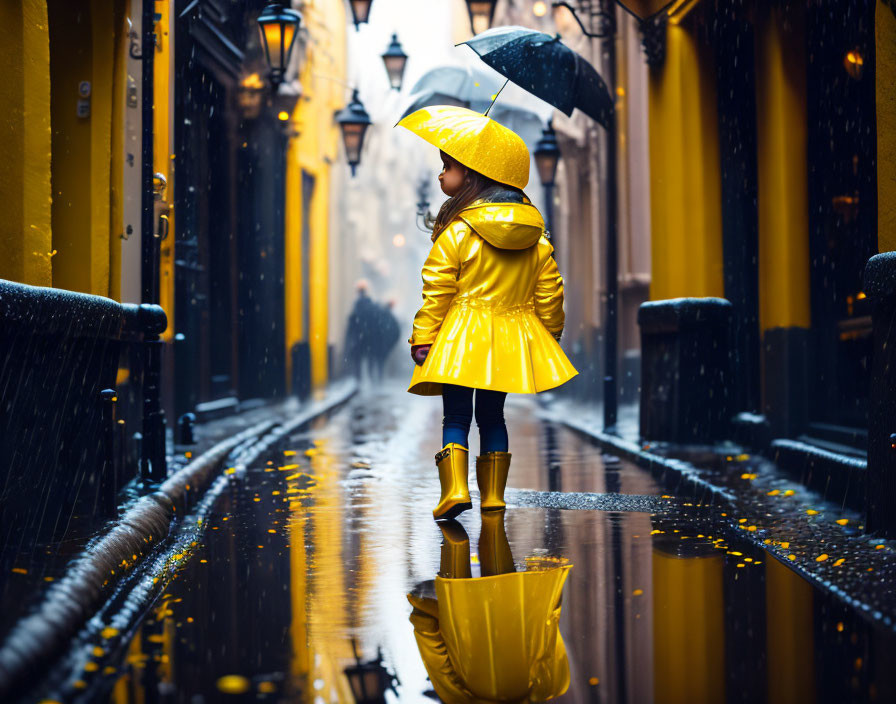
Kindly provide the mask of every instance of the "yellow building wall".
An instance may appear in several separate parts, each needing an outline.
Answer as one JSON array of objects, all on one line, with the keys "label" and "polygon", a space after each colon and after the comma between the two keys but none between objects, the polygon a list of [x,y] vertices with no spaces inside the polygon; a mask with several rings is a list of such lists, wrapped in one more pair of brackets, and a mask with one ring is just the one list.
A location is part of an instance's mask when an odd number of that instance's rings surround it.
[{"label": "yellow building wall", "polygon": [[[287,367],[287,378],[291,379],[291,349],[298,341],[309,341],[311,350],[312,384],[316,389],[327,383],[329,373],[328,364],[329,243],[330,165],[337,159],[340,134],[332,115],[346,103],[346,20],[344,3],[339,0],[326,0],[307,5],[303,18],[313,39],[309,42],[299,78],[304,92],[290,119],[299,135],[291,140],[287,155],[285,231],[285,285],[286,307],[285,336]],[[302,170],[315,178],[315,188],[310,207],[310,252],[302,252]],[[309,301],[302,300],[302,271],[304,256],[308,257]],[[310,330],[303,330],[302,313],[307,305]]]},{"label": "yellow building wall", "polygon": [[50,155],[51,147],[50,108],[49,37],[46,0],[22,0],[18,2],[0,2],[0,63],[4,68],[4,79],[0,84],[0,102],[3,106],[3,117],[0,121],[0,150],[5,162],[0,170],[0,191],[4,204],[4,223],[0,231],[0,278],[35,285],[50,285],[52,252]]},{"label": "yellow building wall", "polygon": [[878,207],[878,246],[880,252],[896,250],[896,92],[893,87],[893,78],[896,74],[896,13],[891,2],[889,7],[882,0],[877,0],[875,19],[876,51],[876,108],[878,157],[877,161]]},{"label": "yellow building wall", "polygon": [[794,4],[787,9],[758,3],[756,14],[756,58],[759,254],[759,320],[761,331],[782,327],[806,327],[810,326],[807,148],[806,64],[804,32],[805,16]]},{"label": "yellow building wall", "polygon": [[[124,41],[123,23],[125,3],[121,1],[92,0],[89,4],[76,4],[63,0],[47,0],[49,22],[52,138],[52,245],[56,253],[52,260],[52,284],[56,287],[104,296],[115,295],[118,286],[111,286],[111,260],[116,249],[110,245],[111,239],[120,235],[119,222],[113,227],[113,213],[120,218],[121,208],[112,206],[114,188],[120,189],[121,169],[113,173],[113,145],[122,143],[123,125],[120,120],[113,125],[113,104],[123,99],[124,80],[115,81],[116,67],[123,59],[123,54],[115,49]],[[83,81],[90,81],[89,116],[78,116],[79,87]]]},{"label": "yellow building wall", "polygon": [[[173,79],[171,70],[173,29],[170,11],[170,0],[156,0],[155,11],[160,18],[156,25],[157,43],[153,69],[154,87],[153,161],[154,173],[161,173],[167,181],[167,188],[164,194],[164,203],[171,205],[174,197],[173,148],[171,127],[173,109]],[[168,236],[160,244],[159,303],[167,314],[168,326],[162,336],[162,340],[171,341],[174,333],[174,268],[175,214],[172,206],[168,213]]]},{"label": "yellow building wall", "polygon": [[715,69],[712,47],[698,39],[687,19],[696,2],[676,2],[669,10],[666,51],[663,64],[650,70],[648,90],[651,214],[651,300],[688,296],[724,296],[723,275],[721,197]]}]

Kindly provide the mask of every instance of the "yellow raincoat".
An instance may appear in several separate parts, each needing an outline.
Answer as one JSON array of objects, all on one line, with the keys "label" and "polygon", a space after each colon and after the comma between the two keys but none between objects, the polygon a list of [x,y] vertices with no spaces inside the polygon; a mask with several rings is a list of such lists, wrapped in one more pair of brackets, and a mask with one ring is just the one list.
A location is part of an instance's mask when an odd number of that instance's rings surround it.
[{"label": "yellow raincoat", "polygon": [[434,689],[442,701],[457,704],[467,702],[538,702],[555,698],[566,692],[570,683],[568,659],[559,628],[562,591],[571,565],[541,571],[530,571],[470,579],[447,579],[435,577],[436,600],[411,593],[408,598],[414,608],[410,618],[420,653]]},{"label": "yellow raincoat", "polygon": [[577,374],[557,342],[564,325],[563,282],[551,253],[553,248],[544,235],[544,223],[538,211],[524,196],[517,202],[475,201],[437,237],[422,270],[424,303],[414,318],[411,345],[433,344],[424,364],[415,368],[409,392],[421,395],[440,395],[442,383],[514,393],[533,393],[557,387]]}]

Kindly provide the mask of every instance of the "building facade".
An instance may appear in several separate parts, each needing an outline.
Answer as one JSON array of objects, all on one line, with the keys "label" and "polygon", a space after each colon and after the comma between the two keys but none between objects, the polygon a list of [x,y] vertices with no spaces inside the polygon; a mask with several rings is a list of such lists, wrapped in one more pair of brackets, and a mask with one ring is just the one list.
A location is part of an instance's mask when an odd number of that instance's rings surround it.
[{"label": "building facade", "polygon": [[[342,170],[331,168],[339,155],[334,113],[345,104],[347,8],[342,0],[293,3],[304,19],[284,83],[273,92],[256,20],[265,2],[160,0],[71,3],[31,0],[2,4],[2,54],[12,69],[2,97],[9,116],[0,133],[0,142],[10,158],[0,184],[11,211],[1,235],[0,279],[106,297],[125,304],[159,303],[167,316],[167,329],[161,334],[161,397],[170,428],[186,413],[208,416],[240,410],[255,401],[322,386],[328,381],[330,294],[339,271],[331,266],[331,219]],[[147,357],[141,344],[124,344],[114,385],[121,441],[131,459],[141,454]],[[151,185],[144,176],[144,116],[151,115]],[[152,56],[144,56],[143,16],[151,18]],[[144,66],[151,64],[151,96],[144,95]],[[145,203],[151,203],[151,218],[145,218]]]}]

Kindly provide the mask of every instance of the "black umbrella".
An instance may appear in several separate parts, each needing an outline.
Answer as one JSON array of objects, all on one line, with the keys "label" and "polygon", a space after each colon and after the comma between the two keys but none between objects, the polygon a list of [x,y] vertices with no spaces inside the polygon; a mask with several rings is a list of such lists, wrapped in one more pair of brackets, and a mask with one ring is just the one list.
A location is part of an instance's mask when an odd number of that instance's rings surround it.
[{"label": "black umbrella", "polygon": [[575,107],[608,128],[614,109],[612,97],[604,81],[589,62],[560,42],[560,38],[518,26],[506,26],[488,30],[463,43],[469,45],[484,62],[516,84],[570,116]]}]

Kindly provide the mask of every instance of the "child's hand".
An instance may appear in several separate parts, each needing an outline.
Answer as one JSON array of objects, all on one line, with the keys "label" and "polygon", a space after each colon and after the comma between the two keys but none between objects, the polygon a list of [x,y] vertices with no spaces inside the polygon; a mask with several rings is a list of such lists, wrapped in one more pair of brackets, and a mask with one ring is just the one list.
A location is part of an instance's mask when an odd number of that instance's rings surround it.
[{"label": "child's hand", "polygon": [[421,366],[424,362],[432,345],[426,344],[424,345],[413,345],[411,348],[411,355],[413,360],[416,365]]}]

